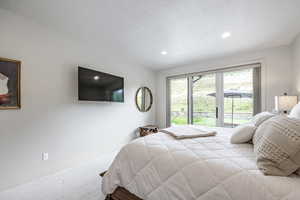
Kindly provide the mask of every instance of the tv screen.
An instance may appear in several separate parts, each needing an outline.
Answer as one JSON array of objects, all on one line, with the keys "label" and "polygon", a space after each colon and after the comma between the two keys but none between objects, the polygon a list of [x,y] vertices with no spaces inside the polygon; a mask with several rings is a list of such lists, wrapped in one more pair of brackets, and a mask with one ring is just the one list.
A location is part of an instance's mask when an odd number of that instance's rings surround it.
[{"label": "tv screen", "polygon": [[99,101],[120,102],[124,102],[124,78],[105,73],[85,68],[81,67],[78,67],[78,92],[79,100],[88,101]]}]

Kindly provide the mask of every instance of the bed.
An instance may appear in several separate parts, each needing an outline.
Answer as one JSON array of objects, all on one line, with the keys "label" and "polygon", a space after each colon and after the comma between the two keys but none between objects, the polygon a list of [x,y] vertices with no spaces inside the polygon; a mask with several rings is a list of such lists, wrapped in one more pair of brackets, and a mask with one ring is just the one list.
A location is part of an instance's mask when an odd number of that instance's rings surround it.
[{"label": "bed", "polygon": [[217,131],[218,135],[211,137],[177,140],[164,133],[159,133],[136,139],[127,145],[123,147],[104,176],[102,182],[102,191],[109,199],[111,194],[120,193],[127,193],[133,196],[124,199],[165,200],[183,200],[187,199],[196,200],[287,200],[300,200],[300,176],[294,174],[288,177],[272,176],[264,176],[257,168],[255,158],[253,151],[253,145],[249,144],[231,144],[229,141],[232,133],[232,129],[226,128],[211,128]]}]

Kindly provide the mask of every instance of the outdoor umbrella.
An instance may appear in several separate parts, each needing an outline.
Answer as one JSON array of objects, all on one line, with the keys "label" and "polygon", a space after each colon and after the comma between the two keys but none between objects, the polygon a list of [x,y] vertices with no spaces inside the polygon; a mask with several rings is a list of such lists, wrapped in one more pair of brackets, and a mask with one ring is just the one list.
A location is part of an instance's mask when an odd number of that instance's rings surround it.
[{"label": "outdoor umbrella", "polygon": [[[234,106],[234,98],[252,98],[253,94],[245,91],[235,90],[224,90],[224,98],[231,98],[232,100],[232,125],[233,127],[233,122]],[[216,93],[212,93],[208,94],[208,96],[211,96],[216,97]]]}]

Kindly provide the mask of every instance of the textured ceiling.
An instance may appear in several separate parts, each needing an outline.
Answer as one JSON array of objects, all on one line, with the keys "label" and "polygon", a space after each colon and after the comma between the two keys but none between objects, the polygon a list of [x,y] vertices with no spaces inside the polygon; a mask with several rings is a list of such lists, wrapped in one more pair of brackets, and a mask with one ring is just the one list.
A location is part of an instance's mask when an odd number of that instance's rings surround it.
[{"label": "textured ceiling", "polygon": [[[0,0],[0,7],[32,19],[39,23],[52,27],[73,37],[78,38],[105,49],[110,54],[114,54],[118,60],[126,57],[128,64],[134,64],[158,70],[196,61],[230,54],[243,51],[260,49],[289,44],[300,31],[300,0],[294,0],[164,0],[46,0]],[[232,36],[224,41],[221,36],[224,31],[232,32]],[[163,50],[168,51],[167,55],[159,54]]]}]

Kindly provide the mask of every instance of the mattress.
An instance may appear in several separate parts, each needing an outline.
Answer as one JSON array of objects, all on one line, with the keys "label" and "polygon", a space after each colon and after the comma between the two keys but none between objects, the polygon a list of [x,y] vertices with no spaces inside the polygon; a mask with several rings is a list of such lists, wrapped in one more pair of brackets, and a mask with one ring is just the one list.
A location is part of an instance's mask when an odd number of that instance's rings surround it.
[{"label": "mattress", "polygon": [[231,144],[229,139],[232,133],[232,129],[224,128],[212,128],[212,130],[216,130],[218,134],[212,137],[177,140],[164,133],[159,133],[136,139],[121,149],[103,179],[102,190],[104,194],[111,194],[118,186],[123,187],[137,196],[145,200],[250,200],[300,200],[300,176],[296,175],[292,175],[288,177],[270,176],[263,175],[257,168],[255,158],[253,151],[253,145],[249,144]]}]

